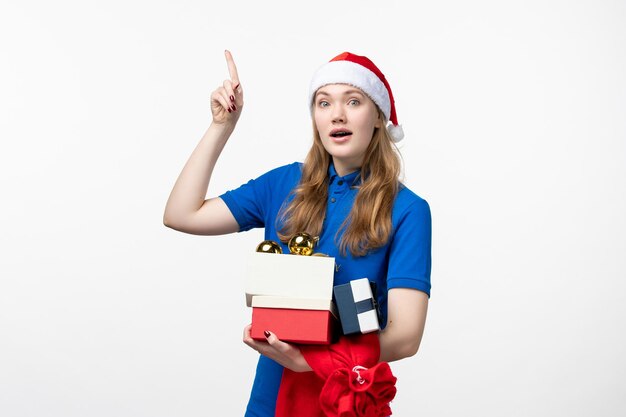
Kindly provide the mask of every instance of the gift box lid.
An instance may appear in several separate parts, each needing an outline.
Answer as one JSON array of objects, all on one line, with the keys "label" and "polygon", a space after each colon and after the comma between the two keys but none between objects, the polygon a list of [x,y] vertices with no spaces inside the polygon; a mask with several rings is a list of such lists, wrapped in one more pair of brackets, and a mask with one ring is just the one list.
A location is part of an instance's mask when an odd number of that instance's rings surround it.
[{"label": "gift box lid", "polygon": [[259,295],[278,296],[296,298],[327,299],[332,300],[335,262],[334,257],[316,256],[304,256],[300,255],[253,252],[248,259],[245,283],[246,303],[250,308],[252,300],[252,296]]},{"label": "gift box lid", "polygon": [[339,317],[333,300],[327,299],[299,298],[275,296],[259,296],[257,295],[252,297],[251,307],[272,308],[288,309],[309,310],[317,310],[330,311],[335,317]]}]

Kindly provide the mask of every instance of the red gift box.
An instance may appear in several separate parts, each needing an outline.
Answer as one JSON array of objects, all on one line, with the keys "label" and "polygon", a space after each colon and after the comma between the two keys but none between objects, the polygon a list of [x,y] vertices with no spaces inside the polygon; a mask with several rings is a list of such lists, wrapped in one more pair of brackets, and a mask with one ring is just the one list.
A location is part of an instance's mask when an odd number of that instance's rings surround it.
[{"label": "red gift box", "polygon": [[265,340],[264,331],[268,330],[275,334],[280,340],[293,343],[312,344],[331,344],[336,327],[336,319],[329,310],[317,310],[253,307],[252,318],[251,338],[258,340]]}]

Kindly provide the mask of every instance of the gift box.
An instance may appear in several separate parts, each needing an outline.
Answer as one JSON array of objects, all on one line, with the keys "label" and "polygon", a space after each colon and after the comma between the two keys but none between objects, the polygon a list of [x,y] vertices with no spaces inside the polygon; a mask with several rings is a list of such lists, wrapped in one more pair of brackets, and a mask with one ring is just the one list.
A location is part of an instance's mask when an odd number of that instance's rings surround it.
[{"label": "gift box", "polygon": [[333,290],[334,294],[334,298],[339,315],[343,334],[346,335],[358,333],[367,333],[380,330],[378,306],[376,300],[372,287],[376,288],[374,283],[370,283],[367,278],[363,278],[350,281],[349,283],[335,286]]},{"label": "gift box", "polygon": [[252,308],[277,308],[288,309],[311,310],[319,310],[330,311],[335,318],[339,317],[335,304],[332,299],[295,298],[293,297],[271,296],[253,296],[251,304]]},{"label": "gift box", "polygon": [[293,343],[312,344],[330,344],[336,336],[338,330],[335,305],[331,300],[267,296],[253,296],[251,304],[253,309],[252,318],[251,338],[259,340],[265,340],[264,331],[268,330],[275,334],[280,340]]},{"label": "gift box", "polygon": [[334,271],[335,263],[334,258],[322,256],[302,256],[296,255],[255,252],[250,254],[248,261],[245,283],[246,302],[248,307],[251,307],[252,297],[258,295],[310,299],[332,300]]},{"label": "gift box", "polygon": [[280,340],[294,343],[317,344],[330,344],[338,330],[337,312],[332,299],[334,271],[334,258],[322,256],[309,256],[256,252],[251,254],[248,261],[245,288],[247,305],[253,308],[251,338],[265,341],[264,330],[272,331]]}]

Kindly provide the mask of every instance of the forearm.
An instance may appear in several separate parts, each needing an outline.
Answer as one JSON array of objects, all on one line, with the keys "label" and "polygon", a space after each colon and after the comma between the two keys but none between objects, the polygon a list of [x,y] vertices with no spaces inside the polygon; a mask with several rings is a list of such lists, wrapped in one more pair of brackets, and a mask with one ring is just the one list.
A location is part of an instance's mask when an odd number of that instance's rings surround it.
[{"label": "forearm", "polygon": [[234,130],[234,126],[212,123],[207,130],[191,155],[180,174],[171,192],[166,205],[163,221],[168,226],[197,212],[204,202],[214,167],[228,139]]}]

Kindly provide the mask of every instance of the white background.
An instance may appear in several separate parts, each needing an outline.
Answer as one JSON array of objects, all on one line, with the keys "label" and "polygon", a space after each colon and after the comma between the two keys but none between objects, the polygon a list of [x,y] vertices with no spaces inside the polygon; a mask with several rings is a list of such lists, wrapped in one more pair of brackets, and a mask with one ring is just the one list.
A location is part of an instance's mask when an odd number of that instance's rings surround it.
[{"label": "white background", "polygon": [[162,213],[173,182],[210,122],[209,95],[228,75],[222,51],[230,48],[238,64],[246,102],[240,121],[219,162],[207,194],[218,195],[278,165],[303,159],[312,138],[306,96],[312,71],[338,53],[348,51],[372,57],[390,81],[406,136],[402,146],[406,184],[430,203],[433,216],[433,287],[426,332],[418,356],[393,364],[399,391],[392,408],[396,416],[614,416],[626,413],[626,341],[624,336],[626,263],[626,6],[623,1],[484,1],[396,2],[346,1],[220,3],[205,1],[5,1],[0,8],[0,221],[0,416],[172,416],[243,415],[257,356],[240,341],[251,312],[244,305],[241,258],[263,238],[261,230],[215,238],[186,235],[162,226]]}]

